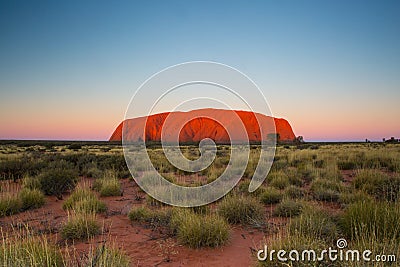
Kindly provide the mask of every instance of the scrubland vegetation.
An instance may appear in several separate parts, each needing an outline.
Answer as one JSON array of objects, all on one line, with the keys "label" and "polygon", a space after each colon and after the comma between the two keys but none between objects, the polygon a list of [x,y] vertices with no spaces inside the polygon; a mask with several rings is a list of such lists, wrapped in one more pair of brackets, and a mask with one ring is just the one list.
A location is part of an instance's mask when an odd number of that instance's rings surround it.
[{"label": "scrubland vegetation", "polygon": [[[16,222],[13,232],[2,224],[3,242],[0,251],[0,266],[128,266],[133,259],[125,254],[124,249],[109,243],[102,245],[93,241],[108,234],[104,222],[106,217],[112,218],[113,214],[108,207],[109,198],[126,197],[121,182],[125,179],[136,188],[127,211],[123,214],[129,224],[147,229],[158,234],[158,238],[192,248],[228,246],[232,241],[232,230],[238,227],[262,231],[270,249],[324,249],[335,246],[337,238],[345,238],[352,249],[368,249],[376,253],[400,255],[400,145],[376,143],[360,144],[307,144],[278,146],[271,170],[263,185],[253,193],[247,192],[251,177],[254,172],[260,150],[260,146],[252,146],[249,163],[242,179],[230,193],[221,199],[206,206],[193,208],[178,208],[165,205],[141,191],[130,177],[120,145],[107,144],[73,144],[53,143],[28,144],[21,142],[0,145],[0,220],[26,213],[45,212],[47,205],[59,201],[64,211],[61,223],[48,231],[36,231],[24,222]],[[150,157],[156,169],[169,181],[180,185],[193,186],[203,185],[214,181],[225,169],[229,162],[230,150],[229,146],[219,146],[216,158],[210,167],[195,174],[179,170],[165,159],[159,147],[149,149]],[[258,262],[254,253],[254,265],[271,266],[364,266],[362,262],[338,263],[328,262],[309,263],[287,262],[283,265],[276,261]],[[181,149],[186,158],[195,159],[201,155],[196,146],[186,146]],[[74,244],[88,243],[85,257],[74,255]],[[138,167],[135,176],[144,177],[149,169],[144,165]],[[375,263],[375,266],[396,266],[389,263]],[[265,243],[255,244],[254,249],[262,249]],[[165,259],[171,260],[171,251]]]}]

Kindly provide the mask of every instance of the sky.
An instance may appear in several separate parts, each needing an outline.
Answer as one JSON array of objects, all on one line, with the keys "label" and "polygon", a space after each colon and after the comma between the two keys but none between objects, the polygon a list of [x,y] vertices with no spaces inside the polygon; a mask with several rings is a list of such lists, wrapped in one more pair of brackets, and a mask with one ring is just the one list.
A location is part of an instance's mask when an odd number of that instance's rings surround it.
[{"label": "sky", "polygon": [[400,137],[400,15],[400,1],[163,1],[0,1],[0,139],[102,140],[107,140],[115,128],[123,119],[131,98],[140,85],[152,75],[172,65],[192,61],[215,61],[232,66],[250,77],[258,86],[266,97],[273,116],[288,119],[296,135],[302,135],[306,141],[342,141],[379,140],[393,136]]}]

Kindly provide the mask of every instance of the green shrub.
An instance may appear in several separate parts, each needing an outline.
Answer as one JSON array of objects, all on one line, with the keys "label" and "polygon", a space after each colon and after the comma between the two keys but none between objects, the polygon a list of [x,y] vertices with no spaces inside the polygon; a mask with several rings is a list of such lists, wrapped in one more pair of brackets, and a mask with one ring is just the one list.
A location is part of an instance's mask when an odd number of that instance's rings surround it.
[{"label": "green shrub", "polygon": [[230,223],[237,224],[237,223],[248,224],[253,224],[263,220],[265,215],[264,207],[259,203],[256,199],[249,197],[227,196],[217,205],[218,213]]},{"label": "green shrub", "polygon": [[362,201],[350,205],[346,208],[344,213],[340,220],[341,231],[349,238],[354,239],[373,237],[380,241],[389,240],[394,239],[400,241],[400,229],[398,221],[400,217],[400,203],[368,201]]},{"label": "green shrub", "polygon": [[17,213],[21,211],[22,209],[22,202],[18,197],[13,195],[8,194],[3,196],[0,199],[0,217],[12,215]]},{"label": "green shrub", "polygon": [[93,213],[74,213],[69,215],[67,221],[62,227],[61,232],[61,236],[63,239],[76,240],[88,239],[100,233],[100,226],[97,221],[96,215]]},{"label": "green shrub", "polygon": [[300,199],[304,197],[305,195],[305,193],[303,189],[297,186],[291,185],[285,189],[285,194],[288,198],[293,199]]},{"label": "green shrub", "polygon": [[362,191],[353,191],[351,192],[344,192],[340,194],[339,201],[341,204],[346,205],[351,204],[362,201],[369,201],[373,200],[371,196],[366,193]]},{"label": "green shrub", "polygon": [[151,217],[151,215],[152,211],[150,209],[143,206],[139,207],[133,207],[128,214],[128,217],[131,221],[144,222],[148,221]]},{"label": "green shrub", "polygon": [[398,176],[391,177],[388,175],[378,170],[372,170],[365,169],[357,172],[355,179],[353,180],[353,184],[356,189],[360,189],[369,194],[380,200],[395,201],[399,198],[400,194],[400,177]]},{"label": "green shrub", "polygon": [[318,178],[312,182],[310,190],[313,196],[316,200],[322,201],[326,201],[335,202],[339,200],[340,192],[343,190],[341,185],[340,182],[332,180]]},{"label": "green shrub", "polygon": [[18,239],[8,240],[3,236],[2,244],[0,247],[0,266],[55,266],[66,266],[60,249],[50,244],[45,236],[37,236],[30,233],[18,233]]},{"label": "green shrub", "polygon": [[41,190],[47,195],[55,195],[58,199],[62,199],[62,194],[69,191],[74,189],[78,180],[78,175],[76,170],[69,164],[64,161],[59,162],[61,163],[55,163],[50,165],[44,172],[39,175],[39,178],[41,186]]},{"label": "green shrub", "polygon": [[292,235],[298,234],[312,238],[316,238],[324,240],[328,242],[335,240],[338,236],[338,231],[336,225],[332,219],[325,211],[313,208],[306,208],[299,217],[297,217],[290,221],[289,230]]},{"label": "green shrub", "polygon": [[45,201],[45,199],[44,195],[40,190],[36,189],[32,189],[24,188],[19,193],[19,198],[21,199],[22,203],[22,209],[25,210],[38,208],[44,205]]},{"label": "green shrub", "polygon": [[284,199],[281,203],[278,204],[273,213],[274,216],[285,217],[290,217],[297,216],[300,214],[301,214],[303,206],[302,204],[296,201],[288,199]]},{"label": "green shrub", "polygon": [[342,160],[337,162],[338,168],[341,170],[350,170],[357,169],[357,167],[358,167],[356,162],[350,161],[349,161]]},{"label": "green shrub", "polygon": [[199,215],[191,212],[186,214],[186,216],[182,217],[178,225],[177,230],[177,236],[179,241],[183,244],[193,248],[208,247],[215,247],[220,246],[226,243],[229,238],[229,227],[227,223],[220,217],[216,215]]},{"label": "green shrub", "polygon": [[170,222],[171,214],[170,210],[168,209],[164,209],[152,210],[144,206],[140,206],[142,207],[132,207],[132,208],[128,214],[128,218],[133,222],[143,222],[150,223],[150,226],[154,227],[163,226],[168,226]]},{"label": "green shrub", "polygon": [[289,179],[287,175],[282,172],[278,172],[273,174],[269,185],[278,189],[285,189],[290,183],[289,184]]},{"label": "green shrub", "polygon": [[100,201],[94,193],[90,189],[86,188],[78,187],[63,204],[63,210],[73,210],[76,212],[91,213],[106,212],[107,208],[104,202]]},{"label": "green shrub", "polygon": [[264,192],[260,195],[260,199],[262,203],[267,204],[274,204],[279,203],[282,199],[282,192],[272,187],[267,187]]},{"label": "green shrub", "polygon": [[128,256],[124,252],[119,249],[114,245],[109,245],[101,246],[91,250],[89,254],[87,263],[83,266],[109,267],[130,267],[130,260]]},{"label": "green shrub", "polygon": [[100,196],[105,196],[103,197],[110,196],[121,196],[122,194],[121,186],[119,181],[114,170],[107,170],[105,174],[102,178],[98,179],[94,182],[93,187],[96,191],[100,192]]},{"label": "green shrub", "polygon": [[22,183],[22,187],[24,188],[31,189],[41,189],[41,185],[40,180],[36,177],[29,176],[25,176],[23,179]]}]

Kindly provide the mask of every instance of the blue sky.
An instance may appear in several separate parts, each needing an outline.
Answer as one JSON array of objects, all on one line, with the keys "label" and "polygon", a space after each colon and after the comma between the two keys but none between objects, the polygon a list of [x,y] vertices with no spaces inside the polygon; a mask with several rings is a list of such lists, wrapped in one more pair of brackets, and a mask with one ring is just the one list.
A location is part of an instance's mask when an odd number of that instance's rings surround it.
[{"label": "blue sky", "polygon": [[362,140],[366,138],[379,140],[383,137],[400,136],[399,109],[400,83],[400,1],[135,1],[0,1],[0,139],[85,139],[102,140],[107,139],[115,127],[124,117],[124,113],[131,97],[139,85],[151,75],[171,65],[194,60],[209,60],[231,65],[251,77],[265,94],[274,115],[288,119],[294,128],[296,135],[303,135],[306,140]]}]

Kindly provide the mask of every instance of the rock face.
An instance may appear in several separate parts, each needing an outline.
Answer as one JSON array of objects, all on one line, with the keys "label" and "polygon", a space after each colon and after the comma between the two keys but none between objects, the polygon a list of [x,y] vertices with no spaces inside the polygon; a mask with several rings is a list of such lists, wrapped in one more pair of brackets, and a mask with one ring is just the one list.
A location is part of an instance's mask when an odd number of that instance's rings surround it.
[{"label": "rock face", "polygon": [[218,143],[228,143],[231,141],[242,141],[247,139],[251,142],[259,142],[264,135],[264,140],[275,133],[279,134],[279,141],[293,141],[295,136],[289,123],[284,119],[274,118],[257,113],[246,111],[237,111],[217,109],[200,109],[187,112],[170,112],[157,114],[146,117],[141,117],[124,120],[116,129],[108,141],[121,141],[123,130],[126,141],[136,141],[140,140],[151,141],[160,141],[163,134],[163,140],[170,142],[198,142],[208,137]]}]

